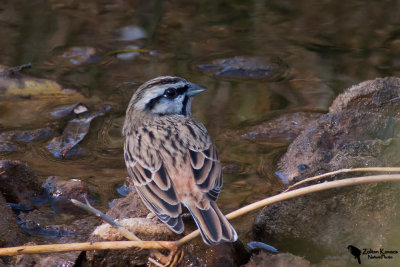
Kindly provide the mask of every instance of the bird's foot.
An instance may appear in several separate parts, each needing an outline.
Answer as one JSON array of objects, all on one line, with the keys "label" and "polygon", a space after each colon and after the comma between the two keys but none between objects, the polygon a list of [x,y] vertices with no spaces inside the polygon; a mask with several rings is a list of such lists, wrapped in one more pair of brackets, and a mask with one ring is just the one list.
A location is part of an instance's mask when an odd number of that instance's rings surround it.
[{"label": "bird's foot", "polygon": [[150,262],[156,266],[163,267],[173,267],[178,265],[182,260],[184,255],[184,251],[181,249],[175,248],[177,249],[171,250],[170,250],[168,255],[165,255],[159,252],[153,252],[149,258],[149,262]]}]

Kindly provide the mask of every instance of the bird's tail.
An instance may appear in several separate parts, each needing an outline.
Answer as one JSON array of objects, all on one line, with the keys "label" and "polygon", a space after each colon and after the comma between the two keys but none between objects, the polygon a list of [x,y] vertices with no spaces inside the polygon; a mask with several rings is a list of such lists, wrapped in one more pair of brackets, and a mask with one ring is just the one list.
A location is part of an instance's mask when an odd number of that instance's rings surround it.
[{"label": "bird's tail", "polygon": [[211,201],[209,209],[201,209],[193,205],[187,206],[191,214],[194,219],[203,239],[206,244],[211,245],[216,245],[223,241],[232,242],[236,241],[238,237],[235,230],[219,209],[215,202]]}]

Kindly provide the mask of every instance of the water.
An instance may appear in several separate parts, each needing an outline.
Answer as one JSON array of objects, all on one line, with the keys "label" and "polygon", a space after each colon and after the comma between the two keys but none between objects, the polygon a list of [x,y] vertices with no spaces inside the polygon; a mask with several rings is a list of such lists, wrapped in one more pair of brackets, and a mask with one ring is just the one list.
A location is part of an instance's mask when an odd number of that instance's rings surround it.
[{"label": "water", "polygon": [[[32,69],[23,72],[32,76],[56,81],[66,88],[73,88],[84,96],[79,101],[94,106],[112,106],[105,116],[94,119],[81,147],[88,151],[85,156],[66,160],[56,159],[45,149],[46,141],[24,145],[21,150],[3,157],[25,161],[35,170],[43,182],[50,174],[81,179],[98,189],[97,206],[106,211],[109,200],[119,196],[116,189],[123,184],[127,174],[123,160],[121,131],[126,107],[133,90],[142,82],[161,75],[177,75],[208,87],[207,91],[197,96],[193,104],[193,116],[204,123],[217,145],[222,162],[226,167],[224,177],[224,188],[219,201],[222,210],[226,212],[277,192],[284,186],[275,174],[277,161],[288,144],[261,143],[240,138],[235,132],[251,121],[261,120],[268,116],[296,110],[325,112],[335,96],[345,88],[364,80],[400,74],[400,51],[398,3],[391,1],[345,1],[208,1],[83,1],[35,1],[9,1],[0,7],[0,65],[12,66],[32,63]],[[232,79],[215,76],[199,68],[198,65],[209,64],[216,59],[230,58],[236,56],[259,57],[279,57],[287,65],[289,73],[279,81]],[[1,130],[37,129],[52,125],[60,120],[49,115],[55,110],[78,101],[56,101],[50,97],[38,100],[14,99],[0,100],[0,110],[14,110],[0,115]],[[93,56],[85,63],[79,65],[79,50],[68,50],[75,47],[89,47],[83,52]],[[115,51],[129,48],[139,48],[144,50],[120,58]],[[246,229],[249,223],[249,219],[236,221],[237,228]],[[56,132],[62,132],[62,124],[56,124]],[[18,108],[7,109],[10,105]]]}]

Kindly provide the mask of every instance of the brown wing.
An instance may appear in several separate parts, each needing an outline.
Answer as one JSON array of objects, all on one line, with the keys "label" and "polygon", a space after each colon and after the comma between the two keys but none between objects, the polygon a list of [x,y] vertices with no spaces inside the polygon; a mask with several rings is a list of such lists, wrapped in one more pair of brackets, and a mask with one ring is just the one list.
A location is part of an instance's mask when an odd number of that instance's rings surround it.
[{"label": "brown wing", "polygon": [[141,139],[137,137],[127,136],[125,141],[124,152],[125,160],[129,175],[131,178],[139,195],[147,207],[158,216],[160,220],[168,225],[175,233],[183,233],[184,226],[180,215],[182,211],[180,202],[177,197],[170,177],[156,151],[149,146],[145,146],[144,150],[140,151]]},{"label": "brown wing", "polygon": [[221,190],[223,181],[222,180],[222,168],[218,156],[217,150],[215,145],[212,141],[205,128],[202,124],[194,120],[192,120],[185,124],[187,130],[185,133],[187,140],[185,140],[188,146],[190,161],[196,183],[209,200],[216,201]]},{"label": "brown wing", "polygon": [[211,143],[208,148],[203,150],[197,151],[189,149],[190,160],[193,171],[194,176],[196,183],[199,187],[206,195],[209,200],[216,201],[218,197],[222,187],[222,174],[221,163],[219,162],[217,153],[215,145]]},{"label": "brown wing", "polygon": [[[187,137],[188,149],[189,153],[187,153],[190,160],[190,166],[193,173],[193,178],[198,187],[204,194],[204,198],[194,197],[182,203],[187,207],[195,221],[200,231],[202,237],[205,243],[211,245],[215,245],[223,241],[227,241],[231,242],[236,241],[238,237],[236,232],[232,226],[219,209],[215,202],[217,199],[222,187],[222,170],[220,161],[219,161],[216,147],[207,133],[203,125],[193,120],[186,124],[187,132],[183,135]],[[193,196],[196,196],[195,191]]]}]

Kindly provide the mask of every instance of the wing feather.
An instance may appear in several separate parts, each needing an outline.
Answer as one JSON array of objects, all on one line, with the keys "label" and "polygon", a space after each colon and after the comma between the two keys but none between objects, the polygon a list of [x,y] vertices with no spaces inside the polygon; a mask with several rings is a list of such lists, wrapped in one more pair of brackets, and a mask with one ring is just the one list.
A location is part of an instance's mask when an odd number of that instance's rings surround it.
[{"label": "wing feather", "polygon": [[124,149],[126,165],[130,176],[140,197],[148,208],[157,215],[160,220],[165,223],[176,233],[182,233],[184,228],[182,220],[180,216],[182,212],[181,205],[176,193],[170,177],[161,160],[154,151],[147,149],[146,151],[147,155],[151,155],[150,160],[150,162],[146,162],[140,155],[136,155],[135,147],[135,141],[139,140],[143,143],[143,140],[127,135]]},{"label": "wing feather", "polygon": [[205,149],[196,151],[189,148],[189,153],[191,165],[196,183],[199,187],[206,195],[209,200],[216,201],[218,197],[222,187],[222,171],[221,164],[218,158],[215,145],[210,141],[209,146]]}]

